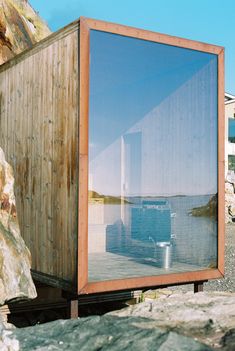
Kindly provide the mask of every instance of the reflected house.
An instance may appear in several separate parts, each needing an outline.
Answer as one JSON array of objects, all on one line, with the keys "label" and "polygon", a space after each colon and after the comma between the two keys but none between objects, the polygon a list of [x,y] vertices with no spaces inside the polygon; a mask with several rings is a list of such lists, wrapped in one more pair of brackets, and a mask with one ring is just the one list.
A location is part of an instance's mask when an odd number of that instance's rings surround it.
[{"label": "reflected house", "polygon": [[169,202],[161,200],[158,201],[150,200],[143,201],[141,206],[133,207],[131,211],[131,237],[136,240],[145,241],[153,241],[154,245],[159,242],[171,242],[171,212]]},{"label": "reflected house", "polygon": [[227,175],[228,171],[231,172],[235,172],[235,96],[231,94],[225,93],[225,178]]},{"label": "reflected house", "polygon": [[[223,73],[223,47],[216,46],[90,19],[81,18],[24,53],[0,67],[0,105],[1,119],[0,142],[8,159],[12,159],[16,176],[18,209],[23,236],[32,254],[32,265],[34,277],[44,283],[51,284],[78,295],[123,291],[191,282],[200,282],[224,276],[223,238],[223,158],[217,147],[223,144],[223,117],[221,112],[224,108]],[[218,209],[213,216],[195,216],[193,209],[208,207],[218,192]],[[231,97],[227,96],[226,106],[232,106]]]}]

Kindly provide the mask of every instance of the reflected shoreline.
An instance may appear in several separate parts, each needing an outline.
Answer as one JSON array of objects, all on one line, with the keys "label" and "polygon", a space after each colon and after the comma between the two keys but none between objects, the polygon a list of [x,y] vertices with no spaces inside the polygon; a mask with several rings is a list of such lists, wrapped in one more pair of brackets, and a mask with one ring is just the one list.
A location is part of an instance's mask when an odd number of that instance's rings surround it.
[{"label": "reflected shoreline", "polygon": [[218,195],[216,194],[212,196],[206,205],[198,207],[193,208],[188,214],[196,217],[208,217],[218,220]]},{"label": "reflected shoreline", "polygon": [[144,201],[149,199],[150,200],[162,199],[181,198],[198,197],[211,196],[207,204],[199,207],[194,207],[188,211],[189,216],[202,217],[209,217],[217,219],[218,209],[218,194],[211,194],[189,195],[181,195],[183,194],[175,195],[167,195],[137,196],[139,195],[131,196],[124,196],[126,197],[109,195],[100,194],[97,192],[90,189],[88,194],[89,200],[89,205],[95,204],[106,205],[134,205],[140,204]]}]

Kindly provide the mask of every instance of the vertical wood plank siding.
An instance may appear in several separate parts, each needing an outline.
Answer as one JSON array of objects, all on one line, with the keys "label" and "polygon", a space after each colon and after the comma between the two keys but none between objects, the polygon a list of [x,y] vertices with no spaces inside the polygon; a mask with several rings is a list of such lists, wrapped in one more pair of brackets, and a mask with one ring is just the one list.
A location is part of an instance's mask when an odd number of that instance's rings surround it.
[{"label": "vertical wood plank siding", "polygon": [[78,177],[78,72],[78,24],[65,34],[54,36],[54,40],[45,41],[34,50],[22,55],[22,59],[8,69],[0,70],[0,145],[6,153],[7,159],[14,169],[15,177],[15,189],[20,226],[22,235],[32,254],[32,269],[65,280],[76,286],[77,273],[77,209]]}]

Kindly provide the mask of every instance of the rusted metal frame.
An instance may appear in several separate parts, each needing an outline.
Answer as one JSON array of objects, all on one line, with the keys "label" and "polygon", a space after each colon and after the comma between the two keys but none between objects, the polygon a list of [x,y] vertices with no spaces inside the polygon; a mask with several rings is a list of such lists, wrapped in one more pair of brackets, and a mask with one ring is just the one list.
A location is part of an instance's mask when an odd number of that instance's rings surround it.
[{"label": "rusted metal frame", "polygon": [[89,29],[86,21],[80,19],[80,85],[79,108],[79,164],[78,209],[78,269],[77,274],[78,288],[77,286],[78,293],[88,282],[88,128],[89,106]]},{"label": "rusted metal frame", "polygon": [[[111,291],[137,289],[137,288],[188,283],[195,283],[205,281],[209,279],[214,279],[223,277],[224,273],[224,145],[224,67],[224,50],[222,47],[170,36],[115,24],[81,17],[80,19],[81,41],[80,46],[81,50],[86,50],[80,54],[80,80],[81,84],[80,101],[80,112],[84,113],[80,118],[85,119],[86,125],[80,124],[79,133],[80,137],[87,136],[84,149],[87,152],[82,160],[82,166],[80,161],[80,167],[85,172],[79,171],[79,186],[84,197],[79,196],[79,219],[84,211],[87,222],[88,220],[88,150],[89,86],[89,29],[98,30],[107,32],[161,43],[174,46],[211,53],[218,55],[218,158],[218,259],[218,269],[209,269],[192,272],[188,272],[158,276],[141,277],[88,283],[88,222],[85,226],[79,225],[80,230],[78,256],[80,255],[78,267],[83,273],[82,277],[78,273],[78,294],[87,294]],[[86,204],[81,205],[81,199],[86,200]],[[83,256],[86,262],[81,261]],[[80,151],[79,155],[82,155]]]},{"label": "rusted metal frame", "polygon": [[188,39],[178,37],[164,34],[150,31],[113,23],[82,17],[80,17],[80,21],[85,21],[90,29],[103,31],[105,32],[131,37],[160,43],[200,51],[215,54],[219,54],[223,48],[220,46],[205,43]]},{"label": "rusted metal frame", "polygon": [[186,284],[204,281],[211,279],[215,279],[223,277],[218,269],[208,269],[199,271],[192,272],[188,272],[169,274],[156,276],[140,277],[135,278],[119,279],[110,281],[92,282],[88,283],[80,292],[82,294],[89,294],[105,292],[112,291],[131,290],[144,288],[168,286],[173,285]]},{"label": "rusted metal frame", "polygon": [[225,117],[224,92],[224,49],[222,49],[218,56],[218,268],[222,276],[224,276],[224,261],[225,239],[225,210],[224,206],[225,200],[225,187],[224,183],[225,171]]}]

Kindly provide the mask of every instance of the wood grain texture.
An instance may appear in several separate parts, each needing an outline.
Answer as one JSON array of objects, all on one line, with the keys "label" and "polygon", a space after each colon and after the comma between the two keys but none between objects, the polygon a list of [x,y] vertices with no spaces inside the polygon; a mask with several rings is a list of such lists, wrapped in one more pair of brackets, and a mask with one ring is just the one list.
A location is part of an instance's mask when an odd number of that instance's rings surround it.
[{"label": "wood grain texture", "polygon": [[15,174],[17,206],[21,231],[23,237],[32,254],[32,268],[36,271],[69,281],[72,285],[76,285],[77,273],[77,205],[78,181],[78,26],[72,26],[66,33],[54,35],[52,40],[45,41],[40,45],[16,59],[14,65],[6,64],[5,69],[1,69],[0,78],[1,113],[0,118],[0,143],[6,154],[7,159],[13,166]]},{"label": "wood grain texture", "polygon": [[78,221],[78,292],[88,283],[88,138],[89,140],[88,131],[89,105],[89,29],[85,21],[81,21],[80,26],[80,82],[79,97],[80,101],[79,118],[79,180]]}]

